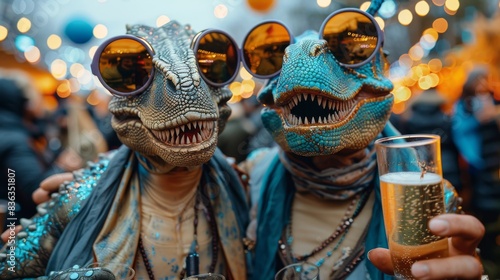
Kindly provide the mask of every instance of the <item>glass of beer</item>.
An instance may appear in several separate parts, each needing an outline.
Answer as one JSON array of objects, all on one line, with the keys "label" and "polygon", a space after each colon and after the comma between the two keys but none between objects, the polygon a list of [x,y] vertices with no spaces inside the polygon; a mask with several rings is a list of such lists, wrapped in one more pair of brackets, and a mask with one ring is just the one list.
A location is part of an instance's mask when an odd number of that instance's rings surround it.
[{"label": "glass of beer", "polygon": [[378,139],[375,143],[380,182],[384,221],[391,256],[394,267],[394,272],[396,277],[403,280],[414,279],[411,273],[411,265],[417,261],[448,256],[448,238],[433,235],[428,228],[429,221],[436,216],[445,213],[444,192],[442,180],[442,174],[440,144],[440,137],[436,135],[403,135]]}]

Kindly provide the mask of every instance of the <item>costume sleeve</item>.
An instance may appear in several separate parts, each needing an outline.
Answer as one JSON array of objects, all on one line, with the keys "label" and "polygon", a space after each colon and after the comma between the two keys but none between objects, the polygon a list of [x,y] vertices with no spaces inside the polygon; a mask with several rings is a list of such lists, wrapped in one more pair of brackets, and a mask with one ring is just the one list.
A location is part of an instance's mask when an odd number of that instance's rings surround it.
[{"label": "costume sleeve", "polygon": [[31,220],[23,219],[21,222],[23,227],[22,231],[16,234],[13,230],[18,221],[7,221],[8,225],[9,239],[0,251],[0,279],[8,279],[31,278],[46,275],[45,269],[54,248],[63,231],[70,221],[77,215],[81,208],[88,198],[94,187],[107,166],[107,160],[102,160],[97,163],[92,163],[85,169],[74,172],[74,180],[61,185],[58,193],[53,194],[51,200],[38,206],[38,212]]}]

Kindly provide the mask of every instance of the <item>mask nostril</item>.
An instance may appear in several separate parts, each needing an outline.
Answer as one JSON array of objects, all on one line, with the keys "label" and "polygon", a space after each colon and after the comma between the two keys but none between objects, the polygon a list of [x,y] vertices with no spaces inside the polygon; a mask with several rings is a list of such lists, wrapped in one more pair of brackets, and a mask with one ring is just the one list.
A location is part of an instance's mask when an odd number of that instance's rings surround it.
[{"label": "mask nostril", "polygon": [[322,44],[316,44],[311,48],[310,55],[313,56],[317,56],[323,53],[324,53],[327,48],[327,47],[326,43]]}]

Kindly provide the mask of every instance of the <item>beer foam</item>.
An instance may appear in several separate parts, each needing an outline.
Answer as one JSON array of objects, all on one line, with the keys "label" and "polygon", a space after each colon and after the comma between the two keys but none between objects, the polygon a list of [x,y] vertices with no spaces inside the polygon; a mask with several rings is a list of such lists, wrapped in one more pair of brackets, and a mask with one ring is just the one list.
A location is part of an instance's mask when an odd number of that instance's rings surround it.
[{"label": "beer foam", "polygon": [[388,173],[380,176],[380,181],[392,184],[418,185],[425,185],[436,184],[441,183],[442,179],[440,175],[433,173],[426,173],[421,177],[422,174],[419,172],[396,172],[392,173]]}]

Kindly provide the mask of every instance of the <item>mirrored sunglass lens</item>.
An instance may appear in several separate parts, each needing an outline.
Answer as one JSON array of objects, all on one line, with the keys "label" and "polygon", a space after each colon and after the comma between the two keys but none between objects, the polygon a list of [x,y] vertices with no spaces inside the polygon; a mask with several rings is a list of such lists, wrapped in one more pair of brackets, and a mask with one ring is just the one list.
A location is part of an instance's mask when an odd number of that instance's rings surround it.
[{"label": "mirrored sunglass lens", "polygon": [[223,33],[215,32],[211,32],[204,35],[200,38],[196,52],[196,56],[200,70],[205,77],[210,81],[217,84],[222,84],[228,82],[234,75],[238,68],[238,62],[237,49],[232,40]]},{"label": "mirrored sunglass lens", "polygon": [[282,67],[285,48],[290,45],[291,36],[286,28],[282,25],[278,23],[265,23],[253,29],[246,37],[243,47],[243,58],[248,69],[255,74],[263,76],[271,75],[277,73]]},{"label": "mirrored sunglass lens", "polygon": [[370,18],[363,14],[356,12],[344,12],[333,16],[326,24],[322,36],[327,42],[331,51],[337,60],[344,64],[357,64],[365,61],[376,51],[376,47],[379,40],[376,25]]},{"label": "mirrored sunglass lens", "polygon": [[117,91],[126,93],[135,91],[139,89],[147,83],[150,77],[153,68],[152,57],[144,45],[137,41],[132,39],[118,39],[108,44],[99,57],[99,69],[102,79],[108,86]]}]

